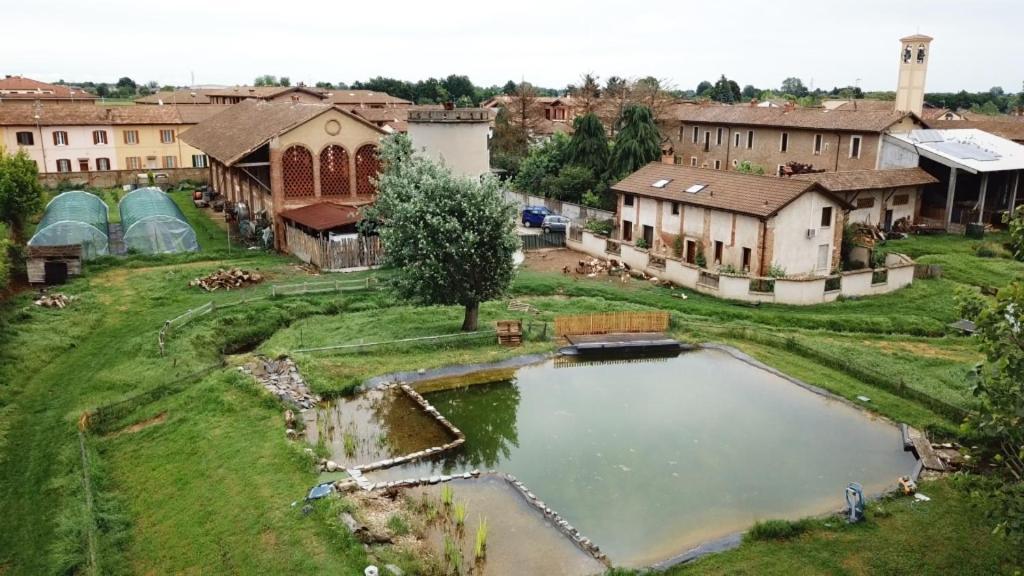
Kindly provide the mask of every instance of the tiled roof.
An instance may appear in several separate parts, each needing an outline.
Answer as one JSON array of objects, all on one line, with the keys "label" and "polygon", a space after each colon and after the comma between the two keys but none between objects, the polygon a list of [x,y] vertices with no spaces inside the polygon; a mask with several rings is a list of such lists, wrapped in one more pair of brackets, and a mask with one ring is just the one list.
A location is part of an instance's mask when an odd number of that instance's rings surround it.
[{"label": "tiled roof", "polygon": [[976,115],[963,120],[926,120],[925,123],[929,128],[940,129],[974,128],[988,132],[1009,140],[1024,142],[1024,117],[989,117],[985,119],[980,119]]},{"label": "tiled roof", "polygon": [[814,108],[797,108],[790,110],[775,108],[752,107],[748,105],[734,106],[681,106],[676,109],[676,118],[682,122],[727,125],[752,126],[764,126],[784,128],[871,132],[880,133],[904,118],[907,114],[887,110],[847,111],[829,110]]},{"label": "tiled roof", "polygon": [[833,108],[833,110],[846,111],[893,111],[895,108],[895,101],[883,100],[861,99],[853,99],[845,102]]},{"label": "tiled roof", "polygon": [[411,101],[389,95],[383,92],[364,90],[340,89],[335,89],[331,90],[327,90],[325,94],[327,101],[337,104],[348,105],[384,105],[403,106],[412,105]]},{"label": "tiled roof", "polygon": [[177,104],[210,104],[210,99],[207,93],[211,91],[199,89],[195,90],[185,89],[171,91],[161,91],[134,100],[138,104]]},{"label": "tiled roof", "polygon": [[331,104],[312,103],[271,102],[252,99],[241,102],[181,133],[181,139],[212,157],[230,165],[246,154],[283,132],[331,109]]},{"label": "tiled roof", "polygon": [[322,202],[280,212],[280,216],[317,231],[322,231],[357,223],[362,219],[359,209],[353,206],[343,206],[325,202]]},{"label": "tiled roof", "polygon": [[[381,131],[377,126],[345,110],[340,109],[328,103],[275,102],[251,99],[228,107],[223,111],[203,121],[181,134],[180,138],[184,141],[223,163],[230,165],[276,136],[329,110],[335,109],[374,130]],[[154,108],[151,106],[142,106],[138,108]]]},{"label": "tiled roof", "polygon": [[[0,99],[6,100],[11,99],[72,99],[96,99],[96,96],[81,89],[62,85],[50,84],[19,76],[9,76],[0,79]],[[7,94],[8,91],[31,91],[31,94]]]},{"label": "tiled roof", "polygon": [[[611,187],[614,191],[667,200],[686,204],[751,215],[762,218],[771,216],[802,194],[819,188],[815,183],[797,180],[691,167],[682,165],[652,162]],[[704,185],[702,189],[694,193],[685,191],[694,185]],[[669,180],[663,188],[657,188],[652,185],[660,180]]]},{"label": "tiled roof", "polygon": [[[189,124],[198,122],[199,111],[182,114],[179,107],[169,106],[148,106],[120,105],[104,106],[91,103],[40,103],[17,102],[0,104],[0,126],[34,126],[38,123],[44,126],[109,125]],[[211,110],[205,114],[214,113],[218,110]]]},{"label": "tiled roof", "polygon": [[808,182],[816,182],[825,189],[832,192],[846,192],[850,191],[884,189],[925,185],[937,183],[937,179],[919,167],[903,169],[877,170],[863,170],[792,175],[790,179]]}]

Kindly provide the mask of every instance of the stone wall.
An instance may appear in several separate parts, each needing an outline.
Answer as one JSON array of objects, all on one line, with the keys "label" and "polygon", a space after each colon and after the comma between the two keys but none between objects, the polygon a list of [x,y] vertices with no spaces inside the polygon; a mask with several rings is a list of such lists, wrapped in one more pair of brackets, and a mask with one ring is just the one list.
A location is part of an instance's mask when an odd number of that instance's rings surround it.
[{"label": "stone wall", "polygon": [[[126,185],[133,185],[144,186],[148,185],[146,177],[147,170],[114,170],[108,171],[73,172],[60,173],[52,172],[39,174],[38,180],[44,187],[55,188],[63,182],[69,183],[78,188],[93,187],[97,188],[120,187]],[[210,172],[208,168],[175,168],[173,169],[155,169],[151,171],[155,174],[166,174],[166,179],[161,178],[156,181],[158,186],[168,185],[172,186],[186,180],[201,183],[210,183]],[[143,177],[139,178],[140,173]]]}]

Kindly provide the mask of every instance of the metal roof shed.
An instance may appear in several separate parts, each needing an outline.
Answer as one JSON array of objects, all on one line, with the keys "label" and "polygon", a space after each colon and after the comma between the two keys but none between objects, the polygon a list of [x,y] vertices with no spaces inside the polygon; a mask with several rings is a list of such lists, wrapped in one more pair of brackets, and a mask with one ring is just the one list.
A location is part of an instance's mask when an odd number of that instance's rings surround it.
[{"label": "metal roof shed", "polygon": [[125,195],[119,203],[119,207],[124,235],[124,244],[127,249],[147,254],[198,251],[199,247],[194,231],[179,208],[169,196],[158,188],[140,188]]},{"label": "metal roof shed", "polygon": [[984,223],[986,203],[990,175],[998,173],[1004,189],[994,208],[1012,210],[1017,204],[1020,174],[1024,167],[1024,146],[1012,141],[976,128],[938,129],[916,130],[905,133],[886,135],[886,142],[947,167],[950,171],[947,184],[946,207],[946,227],[951,226],[958,172],[980,175],[977,205],[977,223]]},{"label": "metal roof shed", "polygon": [[57,195],[47,204],[44,215],[28,243],[29,246],[57,246],[78,245],[82,246],[82,258],[87,259],[108,254],[108,207],[102,199],[85,191],[69,191]]}]

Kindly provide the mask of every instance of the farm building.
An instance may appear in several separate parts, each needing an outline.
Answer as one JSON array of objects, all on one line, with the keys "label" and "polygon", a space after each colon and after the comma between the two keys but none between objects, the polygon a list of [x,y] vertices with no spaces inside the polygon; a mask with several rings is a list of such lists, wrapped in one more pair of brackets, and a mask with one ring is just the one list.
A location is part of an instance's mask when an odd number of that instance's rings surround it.
[{"label": "farm building", "polygon": [[170,197],[158,188],[141,188],[128,193],[119,203],[124,244],[127,249],[147,254],[160,253],[173,253],[200,250],[195,233],[180,210]]},{"label": "farm building", "polygon": [[94,195],[84,191],[70,191],[59,194],[49,202],[32,238],[28,242],[28,246],[57,246],[80,245],[82,258],[87,259],[108,254],[108,208],[104,201]]},{"label": "farm building", "polygon": [[28,246],[26,252],[26,268],[28,280],[31,284],[60,284],[65,282],[69,277],[81,274],[82,245],[66,245],[64,246]]}]

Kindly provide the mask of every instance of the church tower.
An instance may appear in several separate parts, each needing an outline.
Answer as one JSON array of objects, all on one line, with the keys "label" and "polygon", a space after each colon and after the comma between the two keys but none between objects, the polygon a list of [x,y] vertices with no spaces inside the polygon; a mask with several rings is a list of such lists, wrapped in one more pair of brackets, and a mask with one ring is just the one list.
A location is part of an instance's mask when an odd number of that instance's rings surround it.
[{"label": "church tower", "polygon": [[898,85],[896,93],[895,110],[905,112],[912,112],[919,116],[922,114],[928,61],[930,57],[930,44],[933,38],[919,34],[906,37],[901,39]]}]

